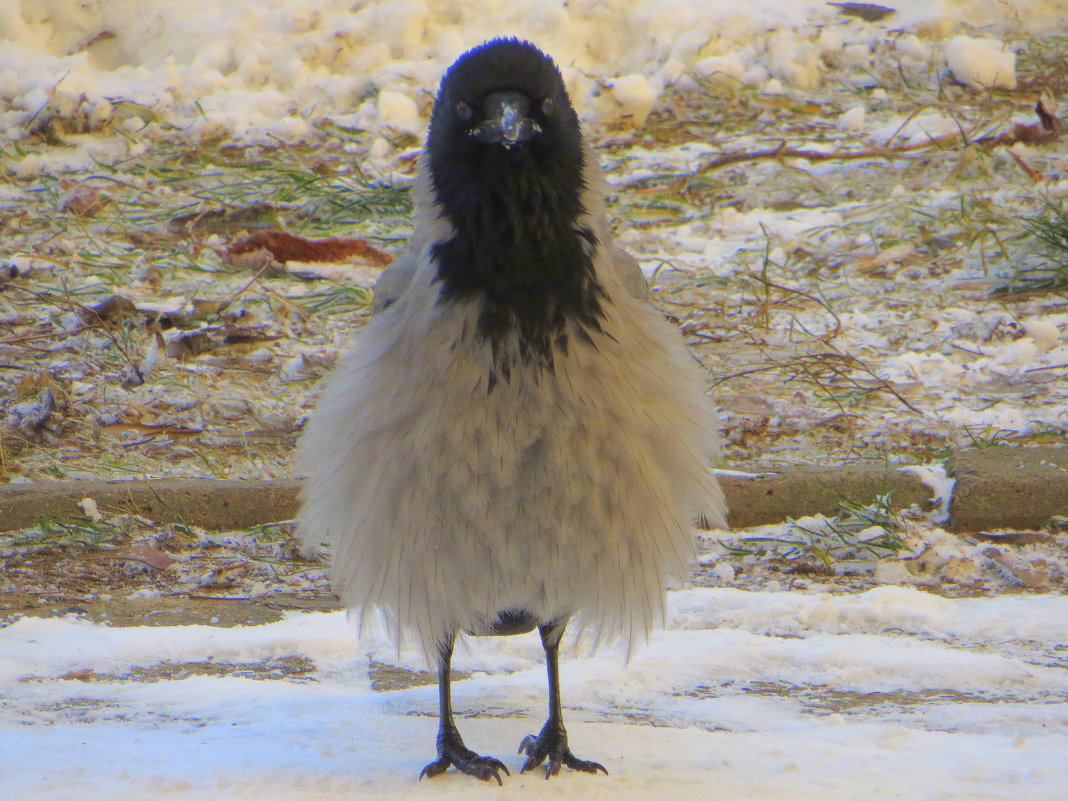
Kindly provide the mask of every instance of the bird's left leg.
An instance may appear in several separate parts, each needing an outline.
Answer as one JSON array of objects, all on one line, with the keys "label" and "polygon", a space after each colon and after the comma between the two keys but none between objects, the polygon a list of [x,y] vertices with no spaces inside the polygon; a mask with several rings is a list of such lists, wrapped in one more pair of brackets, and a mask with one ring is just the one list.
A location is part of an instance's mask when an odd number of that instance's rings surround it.
[{"label": "bird's left leg", "polygon": [[525,753],[528,757],[520,772],[525,772],[536,767],[547,759],[546,779],[559,773],[562,766],[589,773],[600,771],[608,773],[604,766],[596,762],[581,760],[575,757],[570,750],[566,731],[563,723],[560,693],[558,656],[559,646],[568,618],[564,617],[538,627],[545,653],[548,678],[549,714],[547,721],[538,735],[528,735],[521,743],[519,753]]},{"label": "bird's left leg", "polygon": [[454,766],[460,771],[486,781],[493,779],[503,785],[499,771],[510,774],[505,765],[495,758],[481,756],[467,748],[455,724],[451,704],[451,660],[455,638],[451,633],[439,646],[438,665],[439,699],[439,729],[436,740],[438,758],[423,768],[419,778],[436,776],[447,770],[450,765]]}]

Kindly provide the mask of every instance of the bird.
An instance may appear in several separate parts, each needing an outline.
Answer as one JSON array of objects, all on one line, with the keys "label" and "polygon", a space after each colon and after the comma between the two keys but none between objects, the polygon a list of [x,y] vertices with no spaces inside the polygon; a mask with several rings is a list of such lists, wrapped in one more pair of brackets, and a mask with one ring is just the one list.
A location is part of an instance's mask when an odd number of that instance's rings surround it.
[{"label": "bird", "polygon": [[437,671],[439,711],[436,756],[419,774],[430,779],[450,769],[499,784],[511,773],[501,760],[469,750],[456,726],[451,699],[451,660],[459,637],[540,633],[548,680],[548,716],[542,729],[521,740],[522,773],[544,764],[546,780],[563,769],[608,774],[604,765],[574,756],[563,720],[559,666],[560,643],[567,625],[596,645],[615,640],[630,654],[664,618],[665,592],[672,583],[687,581],[695,558],[694,521],[725,525],[725,499],[711,468],[719,453],[716,410],[705,394],[705,374],[678,331],[652,303],[638,262],[610,238],[605,207],[607,184],[554,61],[534,44],[515,38],[497,38],[464,52],[442,76],[412,189],[414,229],[405,252],[382,274],[374,289],[374,313],[325,380],[297,447],[296,467],[306,476],[297,528],[307,550],[330,545],[332,587],[358,619],[380,618],[398,645],[415,645]]}]

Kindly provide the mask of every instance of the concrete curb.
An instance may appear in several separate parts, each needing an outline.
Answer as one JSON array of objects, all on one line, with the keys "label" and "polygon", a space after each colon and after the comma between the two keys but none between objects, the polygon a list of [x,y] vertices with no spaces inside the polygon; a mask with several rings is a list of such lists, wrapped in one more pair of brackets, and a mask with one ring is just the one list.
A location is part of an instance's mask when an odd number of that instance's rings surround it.
[{"label": "concrete curb", "polygon": [[913,475],[893,468],[848,466],[839,468],[798,467],[782,472],[743,477],[720,475],[719,480],[726,496],[729,512],[728,522],[731,528],[745,528],[818,513],[833,515],[838,511],[840,502],[846,500],[868,503],[881,495],[891,494],[894,508],[907,508],[914,504],[925,507],[932,498],[932,490]]},{"label": "concrete curb", "polygon": [[946,462],[946,472],[956,483],[949,509],[953,530],[972,531],[994,528],[1015,528],[1021,530],[1043,529],[1054,516],[1068,516],[1068,447],[1015,448],[1001,446],[959,452]]},{"label": "concrete curb", "polygon": [[157,480],[85,481],[62,481],[0,486],[0,532],[32,527],[40,520],[86,520],[86,514],[78,505],[83,498],[92,498],[104,514],[136,514],[158,522],[181,523],[213,529],[239,529],[292,518],[296,512],[301,481],[296,479],[282,480],[161,479]]},{"label": "concrete curb", "polygon": [[[77,504],[85,497],[94,499],[103,513],[134,513],[161,522],[185,523],[211,529],[238,529],[291,518],[295,516],[301,480],[262,480],[165,479],[148,481],[82,481],[0,485],[0,532],[32,527],[40,520],[85,520],[85,513]],[[949,459],[945,471],[957,480],[945,528],[962,533],[1001,529],[1032,530],[1044,528],[1055,515],[1068,515],[1068,448],[1026,448],[997,447],[964,452]],[[729,507],[731,528],[741,528],[819,513],[834,514],[843,498],[866,504],[879,495],[891,493],[894,507],[929,506],[933,491],[912,474],[890,467],[846,467],[834,468],[799,468],[757,477],[721,476]]]}]

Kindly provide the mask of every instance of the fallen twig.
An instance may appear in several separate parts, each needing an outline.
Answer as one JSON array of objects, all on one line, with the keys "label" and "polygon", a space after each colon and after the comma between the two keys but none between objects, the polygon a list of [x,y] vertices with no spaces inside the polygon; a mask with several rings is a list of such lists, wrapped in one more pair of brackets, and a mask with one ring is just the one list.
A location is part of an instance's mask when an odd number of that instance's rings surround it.
[{"label": "fallen twig", "polygon": [[709,171],[739,163],[762,160],[794,158],[814,162],[874,159],[910,159],[923,152],[962,140],[966,146],[972,144],[987,147],[1020,143],[1036,145],[1048,144],[1060,139],[1061,121],[1049,112],[1041,99],[1036,104],[1035,111],[1039,118],[1039,124],[1018,124],[1010,131],[994,136],[987,136],[971,141],[965,132],[932,137],[928,141],[896,147],[883,146],[859,150],[824,152],[787,147],[784,141],[775,147],[757,151],[726,153],[703,164],[698,173]]}]

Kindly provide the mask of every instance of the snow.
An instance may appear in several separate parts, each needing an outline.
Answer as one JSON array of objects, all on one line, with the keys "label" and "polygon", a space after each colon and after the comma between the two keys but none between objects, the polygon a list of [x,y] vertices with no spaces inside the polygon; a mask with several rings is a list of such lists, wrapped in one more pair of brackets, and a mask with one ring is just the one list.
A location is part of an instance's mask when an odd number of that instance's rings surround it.
[{"label": "snow", "polygon": [[79,501],[77,505],[83,512],[87,518],[95,522],[101,521],[103,517],[99,510],[97,502],[93,498],[86,497]]},{"label": "snow", "polygon": [[[433,755],[437,690],[431,685],[384,691],[372,688],[373,671],[386,665],[400,672],[417,663],[409,653],[397,658],[388,642],[370,637],[358,640],[343,613],[289,613],[279,622],[258,626],[108,627],[73,618],[24,618],[0,630],[0,732],[0,792],[5,798],[68,799],[199,798],[221,796],[237,799],[388,798],[664,798],[669,797],[830,799],[1061,799],[1068,777],[1068,682],[1061,649],[1068,636],[1068,597],[1048,595],[949,600],[910,588],[884,587],[856,595],[693,589],[670,594],[669,625],[625,667],[617,656],[567,645],[563,661],[565,711],[575,752],[606,762],[610,776],[514,774],[521,762],[510,749],[540,724],[545,692],[540,649],[535,636],[475,639],[457,653],[454,667],[471,675],[454,683],[454,698],[467,744],[502,758],[513,771],[502,789],[451,773],[430,781],[417,781],[418,771]],[[206,663],[245,669],[183,678],[146,678],[146,667]],[[250,666],[308,659],[312,672],[281,679],[251,679]]]},{"label": "snow", "polygon": [[1050,320],[1029,319],[1021,321],[1022,328],[1035,344],[1043,352],[1048,351],[1061,341],[1062,337],[1058,326]]},{"label": "snow", "polygon": [[422,127],[419,115],[419,108],[409,96],[396,92],[384,90],[378,94],[377,105],[378,120],[383,125],[399,133],[418,133]]},{"label": "snow", "polygon": [[618,118],[623,119],[628,118],[636,125],[641,125],[652,109],[659,95],[659,88],[644,76],[639,74],[631,74],[613,80],[610,87],[613,100],[618,104]]},{"label": "snow", "polygon": [[837,123],[839,128],[846,131],[858,132],[864,130],[866,109],[863,105],[857,105],[848,109],[839,116]]},{"label": "snow", "polygon": [[[529,38],[553,54],[563,68],[583,116],[640,125],[665,81],[714,75],[774,91],[814,89],[823,81],[829,63],[861,68],[884,42],[915,63],[927,63],[934,54],[915,34],[944,39],[965,24],[982,29],[987,36],[1041,32],[1060,21],[1064,5],[1056,0],[1015,2],[1013,15],[989,0],[942,1],[902,0],[894,5],[897,13],[878,23],[861,23],[820,0],[752,0],[744,4],[698,4],[681,0],[618,0],[559,4],[439,0],[232,0],[228,2],[144,0],[132,16],[125,0],[6,0],[0,7],[0,137],[21,138],[45,108],[54,108],[67,117],[76,106],[98,125],[131,101],[150,112],[132,125],[159,131],[165,122],[188,134],[212,136],[223,130],[248,141],[302,141],[313,136],[307,122],[351,114],[361,102],[378,101],[378,114],[363,115],[370,130],[420,133],[437,79],[460,51],[503,33]],[[1013,53],[998,39],[959,35],[949,40],[944,57],[955,75],[970,86],[1014,87]],[[602,103],[605,93],[624,108]],[[407,97],[416,109],[385,93]]]},{"label": "snow", "polygon": [[927,465],[914,465],[898,468],[902,472],[912,474],[931,490],[933,501],[937,504],[937,508],[930,513],[931,522],[942,524],[949,520],[949,511],[955,485],[955,479],[949,477],[941,464],[929,464]]},{"label": "snow", "polygon": [[959,34],[946,43],[945,52],[947,66],[956,78],[967,85],[976,88],[995,88],[1016,89],[1015,61],[1015,53],[1006,49],[1001,41],[988,38],[976,38]]},{"label": "snow", "polygon": [[694,73],[701,78],[706,80],[713,79],[717,76],[722,76],[732,82],[743,82],[746,72],[744,63],[740,54],[733,52],[720,56],[710,56],[699,61],[694,66]]}]

